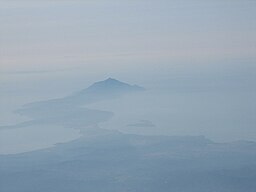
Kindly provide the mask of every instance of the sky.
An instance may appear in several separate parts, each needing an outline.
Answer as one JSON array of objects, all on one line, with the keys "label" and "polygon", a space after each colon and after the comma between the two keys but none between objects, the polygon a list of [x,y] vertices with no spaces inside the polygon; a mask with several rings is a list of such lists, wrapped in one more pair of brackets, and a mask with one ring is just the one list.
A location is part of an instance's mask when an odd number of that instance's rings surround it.
[{"label": "sky", "polygon": [[1,71],[17,71],[66,70],[77,68],[87,69],[95,73],[101,73],[118,70],[128,70],[152,68],[156,65],[170,68],[180,62],[191,64],[199,62],[209,66],[210,61],[245,59],[255,60],[256,44],[256,25],[255,21],[256,15],[256,2],[248,0],[203,1],[199,0],[185,1],[169,1],[165,0],[155,1],[151,0],[129,1],[119,1],[115,0],[105,1],[101,0],[93,1],[22,1],[11,1],[1,0],[0,5],[0,22],[1,26],[0,37]]}]

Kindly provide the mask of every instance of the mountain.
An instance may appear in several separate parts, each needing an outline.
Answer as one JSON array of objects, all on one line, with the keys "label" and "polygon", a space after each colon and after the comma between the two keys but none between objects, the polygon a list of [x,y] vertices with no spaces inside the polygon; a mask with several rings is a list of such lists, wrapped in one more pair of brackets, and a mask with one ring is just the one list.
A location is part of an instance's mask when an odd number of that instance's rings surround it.
[{"label": "mountain", "polygon": [[[130,85],[112,78],[105,79],[107,80],[97,82],[85,89],[72,95],[62,98],[54,99],[43,101],[31,103],[25,105],[20,109],[16,111],[17,113],[31,117],[36,118],[48,118],[49,116],[53,117],[59,116],[59,114],[63,114],[65,112],[66,116],[71,116],[71,112],[74,117],[74,113],[78,112],[78,107],[84,105],[104,100],[108,100],[110,99],[117,98],[125,94],[146,90],[138,85]],[[79,112],[81,115],[81,112],[79,108]]]},{"label": "mountain", "polygon": [[67,100],[78,103],[83,103],[83,104],[95,102],[102,100],[106,100],[116,98],[126,94],[143,91],[145,90],[144,88],[137,85],[131,85],[112,78],[108,78],[108,79],[102,81],[96,82],[87,88],[73,95],[66,98]]},{"label": "mountain", "polygon": [[142,91],[145,90],[144,88],[137,85],[131,85],[117,80],[112,78],[109,78],[103,81],[96,82],[86,89],[82,90],[79,94],[118,94],[138,91]]}]

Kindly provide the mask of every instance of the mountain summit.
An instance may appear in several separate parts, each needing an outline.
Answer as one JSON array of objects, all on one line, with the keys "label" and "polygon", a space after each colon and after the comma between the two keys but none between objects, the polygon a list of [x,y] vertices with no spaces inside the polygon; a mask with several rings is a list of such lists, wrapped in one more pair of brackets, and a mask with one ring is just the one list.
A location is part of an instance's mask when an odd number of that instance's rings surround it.
[{"label": "mountain summit", "polygon": [[81,91],[80,93],[91,93],[96,94],[100,93],[103,94],[107,94],[112,93],[112,94],[133,92],[136,91],[141,91],[145,90],[144,88],[137,85],[131,85],[120,81],[112,78],[108,78],[108,79],[101,81],[95,83],[86,89]]},{"label": "mountain summit", "polygon": [[145,90],[144,88],[137,85],[131,85],[112,78],[108,78],[108,79],[101,81],[93,83],[92,85],[85,89],[71,96],[65,98],[65,102],[70,103],[85,103],[83,104],[95,102],[102,100],[106,100],[111,99],[127,94],[131,93],[138,92]]}]

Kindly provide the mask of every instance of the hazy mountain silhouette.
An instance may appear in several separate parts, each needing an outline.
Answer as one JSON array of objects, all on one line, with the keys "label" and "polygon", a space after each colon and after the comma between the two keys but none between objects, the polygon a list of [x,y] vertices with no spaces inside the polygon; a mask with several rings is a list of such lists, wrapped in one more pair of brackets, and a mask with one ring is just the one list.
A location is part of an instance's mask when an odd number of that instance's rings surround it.
[{"label": "hazy mountain silhouette", "polygon": [[[94,110],[87,109],[81,106],[103,100],[106,100],[116,98],[126,94],[137,92],[145,90],[145,89],[137,85],[130,85],[112,78],[105,79],[107,80],[97,82],[85,89],[66,97],[31,103],[25,105],[20,109],[15,112],[19,113],[19,114],[27,116],[36,120],[40,120],[41,123],[43,117],[44,123],[45,121],[49,122],[58,121],[56,120],[65,122],[66,116],[70,120],[71,117],[76,117],[76,122],[82,114],[86,114],[91,113],[99,112],[100,116],[103,117],[102,120],[108,119],[111,115],[109,112]],[[96,120],[99,121],[99,119]]]},{"label": "hazy mountain silhouette", "polygon": [[88,103],[95,102],[101,100],[110,99],[121,96],[125,94],[141,91],[145,90],[144,88],[137,85],[131,85],[117,80],[112,78],[109,78],[103,81],[96,82],[87,88],[75,94],[65,98],[68,101],[82,103]]},{"label": "hazy mountain silhouette", "polygon": [[91,93],[95,94],[99,93],[102,94],[106,94],[113,93],[111,94],[118,93],[123,93],[137,91],[141,91],[145,89],[137,85],[130,85],[126,83],[122,82],[112,78],[105,79],[107,80],[97,82],[92,85],[86,89],[81,91],[79,94],[86,94]]}]

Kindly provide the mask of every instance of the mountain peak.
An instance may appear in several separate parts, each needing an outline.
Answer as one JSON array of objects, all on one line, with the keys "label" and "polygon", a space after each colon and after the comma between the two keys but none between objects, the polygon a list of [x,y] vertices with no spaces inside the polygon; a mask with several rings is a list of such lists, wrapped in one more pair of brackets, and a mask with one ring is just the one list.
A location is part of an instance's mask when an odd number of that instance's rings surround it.
[{"label": "mountain peak", "polygon": [[86,89],[81,92],[92,93],[99,93],[103,94],[112,93],[121,93],[128,92],[141,91],[145,89],[141,87],[136,85],[131,85],[113,78],[108,78],[102,81],[96,82]]},{"label": "mountain peak", "polygon": [[124,83],[116,79],[110,77],[102,81],[96,82],[97,83]]},{"label": "mountain peak", "polygon": [[66,98],[65,98],[66,103],[70,103],[75,102],[76,104],[87,103],[91,103],[102,100],[106,100],[118,97],[126,94],[143,91],[145,90],[144,88],[137,85],[131,85],[113,78],[107,78],[107,79],[93,83],[92,85],[87,88],[80,91]]},{"label": "mountain peak", "polygon": [[105,80],[106,81],[119,81],[113,78],[110,77]]}]

